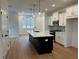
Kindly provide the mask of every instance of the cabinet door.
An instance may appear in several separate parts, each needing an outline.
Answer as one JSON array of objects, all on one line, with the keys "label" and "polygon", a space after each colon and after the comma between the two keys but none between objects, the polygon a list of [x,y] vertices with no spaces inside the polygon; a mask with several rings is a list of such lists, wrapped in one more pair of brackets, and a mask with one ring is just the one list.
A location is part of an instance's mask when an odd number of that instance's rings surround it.
[{"label": "cabinet door", "polygon": [[66,25],[66,21],[65,12],[61,13],[59,13],[59,26],[65,26]]},{"label": "cabinet door", "polygon": [[49,18],[49,23],[48,21],[49,24],[47,25],[53,25],[52,22],[53,22],[52,17],[51,15]]},{"label": "cabinet door", "polygon": [[73,7],[72,11],[73,9],[73,14],[74,16],[78,16],[78,5],[73,6]]},{"label": "cabinet door", "polygon": [[9,48],[8,46],[9,42],[7,38],[1,38],[0,36],[0,59],[3,58],[3,55],[5,59],[6,55],[6,54]]},{"label": "cabinet door", "polygon": [[65,37],[64,39],[65,35],[64,36],[65,32],[56,32],[56,42],[60,43],[60,44],[64,45],[64,43]]},{"label": "cabinet door", "polygon": [[9,46],[9,41],[5,36],[3,39],[4,40],[3,44],[4,46],[3,47],[4,51],[3,52],[5,58],[7,53],[7,52],[9,48],[8,44]]},{"label": "cabinet door", "polygon": [[0,36],[0,59],[3,59],[4,53],[3,54],[4,51],[3,46],[4,46],[2,38]]},{"label": "cabinet door", "polygon": [[72,7],[68,8],[66,10],[66,15],[67,17],[72,16]]},{"label": "cabinet door", "polygon": [[2,32],[4,35],[9,33],[7,32],[8,30],[8,22],[7,15],[2,14],[2,19],[1,17],[2,21]]},{"label": "cabinet door", "polygon": [[66,10],[66,16],[69,17],[73,17],[78,15],[78,5],[73,5],[75,6],[68,7]]},{"label": "cabinet door", "polygon": [[54,12],[56,13],[53,13],[53,21],[57,21],[58,19],[58,12]]}]

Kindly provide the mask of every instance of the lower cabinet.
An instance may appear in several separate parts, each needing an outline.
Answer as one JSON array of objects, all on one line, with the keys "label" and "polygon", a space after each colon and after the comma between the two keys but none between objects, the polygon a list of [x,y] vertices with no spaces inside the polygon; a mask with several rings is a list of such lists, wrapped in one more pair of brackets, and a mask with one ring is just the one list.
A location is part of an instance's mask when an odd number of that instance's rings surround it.
[{"label": "lower cabinet", "polygon": [[65,32],[56,32],[56,42],[60,43],[60,44],[64,45],[65,36]]},{"label": "lower cabinet", "polygon": [[29,39],[32,44],[35,48],[39,54],[50,53],[52,52],[53,48],[53,37],[34,37],[29,34]]},{"label": "lower cabinet", "polygon": [[0,37],[0,59],[5,59],[6,57],[6,55],[10,47],[10,43],[8,38],[6,38],[2,37],[4,38]]}]

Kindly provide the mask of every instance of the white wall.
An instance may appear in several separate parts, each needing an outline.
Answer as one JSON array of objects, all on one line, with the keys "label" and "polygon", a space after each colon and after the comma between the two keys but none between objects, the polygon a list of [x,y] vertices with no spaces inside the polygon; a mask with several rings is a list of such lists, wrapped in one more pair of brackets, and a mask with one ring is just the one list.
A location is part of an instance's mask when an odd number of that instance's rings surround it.
[{"label": "white wall", "polygon": [[18,36],[19,32],[19,27],[18,23],[19,25],[18,20],[18,13],[14,11],[8,11],[8,14],[9,18],[8,16],[9,21],[8,26],[9,24],[9,35],[10,37],[14,37]]}]

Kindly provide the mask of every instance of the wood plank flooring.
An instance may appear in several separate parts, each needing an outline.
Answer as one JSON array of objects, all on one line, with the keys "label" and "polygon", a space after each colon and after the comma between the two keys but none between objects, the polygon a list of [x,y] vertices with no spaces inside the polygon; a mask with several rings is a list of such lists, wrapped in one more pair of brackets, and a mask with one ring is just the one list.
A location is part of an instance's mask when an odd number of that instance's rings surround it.
[{"label": "wood plank flooring", "polygon": [[53,49],[52,53],[39,55],[37,52],[29,42],[28,38],[30,37],[27,36],[23,36],[19,38],[16,38],[14,43],[12,44],[10,49],[6,57],[6,59],[78,59],[77,56],[78,55],[77,52],[78,52],[77,49],[71,47],[69,48],[65,48],[62,46],[56,43],[54,43],[54,51]]}]

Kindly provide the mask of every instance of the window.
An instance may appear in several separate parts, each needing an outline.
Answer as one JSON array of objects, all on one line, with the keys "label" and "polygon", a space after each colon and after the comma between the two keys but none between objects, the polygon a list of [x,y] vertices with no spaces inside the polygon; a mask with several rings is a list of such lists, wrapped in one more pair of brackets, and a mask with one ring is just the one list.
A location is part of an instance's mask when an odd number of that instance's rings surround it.
[{"label": "window", "polygon": [[34,29],[35,25],[35,18],[31,16],[23,16],[23,22],[22,22],[24,30],[25,29]]}]

